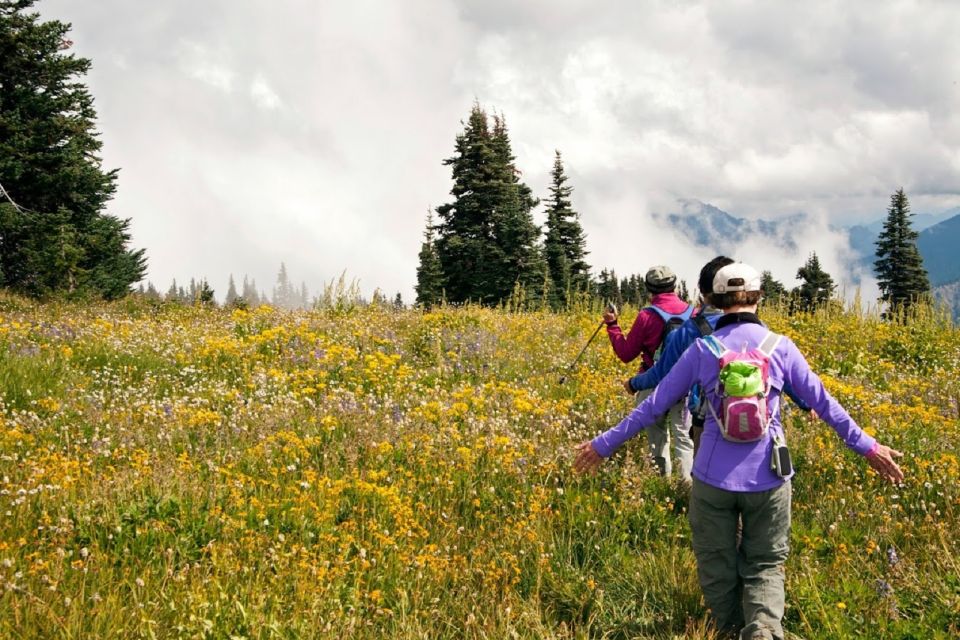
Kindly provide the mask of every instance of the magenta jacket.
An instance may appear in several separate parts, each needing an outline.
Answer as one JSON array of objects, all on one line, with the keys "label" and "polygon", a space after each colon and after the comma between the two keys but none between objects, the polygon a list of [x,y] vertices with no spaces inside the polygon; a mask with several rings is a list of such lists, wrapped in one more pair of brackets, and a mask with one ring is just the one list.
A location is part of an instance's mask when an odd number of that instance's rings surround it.
[{"label": "magenta jacket", "polygon": [[[735,443],[724,440],[715,419],[708,413],[697,456],[694,462],[693,475],[704,483],[730,491],[755,492],[771,489],[785,482],[770,469],[773,436],[785,434],[780,419],[780,391],[785,383],[789,383],[797,396],[815,410],[822,420],[829,424],[848,447],[860,455],[865,455],[877,445],[875,439],[863,431],[835,399],[829,394],[792,341],[784,336],[771,356],[770,377],[773,388],[768,399],[771,421],[769,437],[750,443]],[[719,416],[721,408],[715,391],[719,368],[717,358],[699,338],[687,350],[651,394],[622,421],[592,441],[594,449],[603,457],[608,457],[625,442],[650,425],[683,398],[695,383],[701,383]],[[749,322],[740,322],[719,328],[714,334],[730,349],[756,348],[769,331],[766,327]]]},{"label": "magenta jacket", "polygon": [[[627,363],[633,360],[638,356],[643,356],[640,371],[645,371],[653,365],[653,356],[659,346],[659,342],[664,328],[664,320],[654,311],[647,309],[642,309],[636,318],[629,333],[625,337],[617,323],[606,326],[608,334],[615,353],[620,360]],[[679,298],[674,292],[654,295],[651,300],[651,304],[670,314],[679,314],[687,309],[688,304]]]}]

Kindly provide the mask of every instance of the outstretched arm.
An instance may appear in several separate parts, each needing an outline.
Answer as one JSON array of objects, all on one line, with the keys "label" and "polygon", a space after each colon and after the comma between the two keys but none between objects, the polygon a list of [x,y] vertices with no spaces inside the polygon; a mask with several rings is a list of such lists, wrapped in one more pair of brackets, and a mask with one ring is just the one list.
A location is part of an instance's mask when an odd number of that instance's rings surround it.
[{"label": "outstretched arm", "polygon": [[579,472],[591,472],[598,467],[603,458],[607,458],[628,440],[655,421],[677,403],[689,390],[699,373],[699,349],[689,349],[652,393],[624,419],[618,424],[592,440],[581,443],[576,447],[578,454],[574,464],[575,470]]},{"label": "outstretched arm", "polygon": [[629,379],[625,386],[630,392],[635,393],[639,391],[656,387],[666,376],[671,369],[679,360],[688,347],[699,337],[699,332],[694,324],[688,321],[670,335],[659,358],[650,369]]},{"label": "outstretched arm", "polygon": [[791,340],[785,338],[783,342],[786,353],[784,376],[785,383],[790,385],[798,398],[802,400],[836,431],[847,447],[866,457],[869,464],[883,477],[892,482],[901,482],[905,475],[894,458],[902,457],[902,453],[879,443],[871,436],[863,431],[841,405],[827,392],[818,376],[811,370],[805,359]]}]

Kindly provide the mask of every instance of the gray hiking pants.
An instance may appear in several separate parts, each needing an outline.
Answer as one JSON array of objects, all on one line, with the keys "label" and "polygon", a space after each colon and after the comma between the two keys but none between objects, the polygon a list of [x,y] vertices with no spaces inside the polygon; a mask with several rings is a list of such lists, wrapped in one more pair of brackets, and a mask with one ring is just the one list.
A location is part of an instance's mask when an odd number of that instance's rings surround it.
[{"label": "gray hiking pants", "polygon": [[[784,634],[781,621],[784,614],[785,597],[784,586],[785,581],[784,566],[789,550],[791,483],[763,492],[732,492],[717,488],[694,479],[691,494],[689,515],[699,580],[708,607],[718,629],[725,633],[741,630],[741,639],[783,640]],[[742,539],[738,548],[737,539],[738,521],[742,517]]]},{"label": "gray hiking pants", "polygon": [[[654,460],[661,476],[670,476],[673,466],[669,450],[669,446],[672,438],[674,453],[678,461],[680,476],[689,483],[691,479],[691,474],[693,463],[693,442],[689,434],[690,426],[689,413],[685,410],[685,399],[673,407],[653,425],[646,429],[650,453]],[[636,394],[637,404],[641,403],[645,398],[651,394],[653,390],[645,390]]]}]

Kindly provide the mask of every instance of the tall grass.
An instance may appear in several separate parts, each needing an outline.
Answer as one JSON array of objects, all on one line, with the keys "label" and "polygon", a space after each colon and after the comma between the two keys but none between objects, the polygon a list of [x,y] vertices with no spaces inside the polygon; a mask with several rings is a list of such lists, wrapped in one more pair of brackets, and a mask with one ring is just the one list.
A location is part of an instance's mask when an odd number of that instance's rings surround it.
[{"label": "tall grass", "polygon": [[[683,486],[657,476],[640,437],[590,479],[571,473],[571,446],[619,420],[632,406],[618,382],[631,373],[599,338],[563,386],[557,380],[599,321],[595,309],[562,314],[467,308],[422,313],[375,307],[343,307],[307,312],[196,309],[127,301],[103,306],[43,306],[4,296],[0,302],[0,638],[201,638],[713,638],[696,582]],[[960,335],[942,316],[917,309],[907,323],[885,322],[867,311],[834,309],[792,317],[772,308],[762,312],[773,328],[792,337],[854,417],[884,441],[906,452],[904,486],[886,486],[824,426],[794,412],[786,417],[796,464],[793,552],[788,565],[788,629],[804,637],[945,638],[960,635],[957,421],[960,416]]]}]

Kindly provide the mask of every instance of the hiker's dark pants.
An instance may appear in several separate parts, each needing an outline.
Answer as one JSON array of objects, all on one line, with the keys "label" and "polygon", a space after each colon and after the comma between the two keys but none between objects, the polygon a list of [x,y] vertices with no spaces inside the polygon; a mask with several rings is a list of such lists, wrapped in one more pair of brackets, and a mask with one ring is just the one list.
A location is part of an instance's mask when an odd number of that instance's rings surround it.
[{"label": "hiker's dark pants", "polygon": [[[781,621],[784,613],[784,566],[789,550],[791,487],[789,480],[779,487],[763,492],[733,492],[713,487],[695,478],[692,487],[689,516],[700,585],[716,625],[722,632],[734,632],[740,629],[742,639],[766,638],[782,640],[783,632]],[[737,531],[740,517],[743,524],[742,539],[738,548]]]}]

